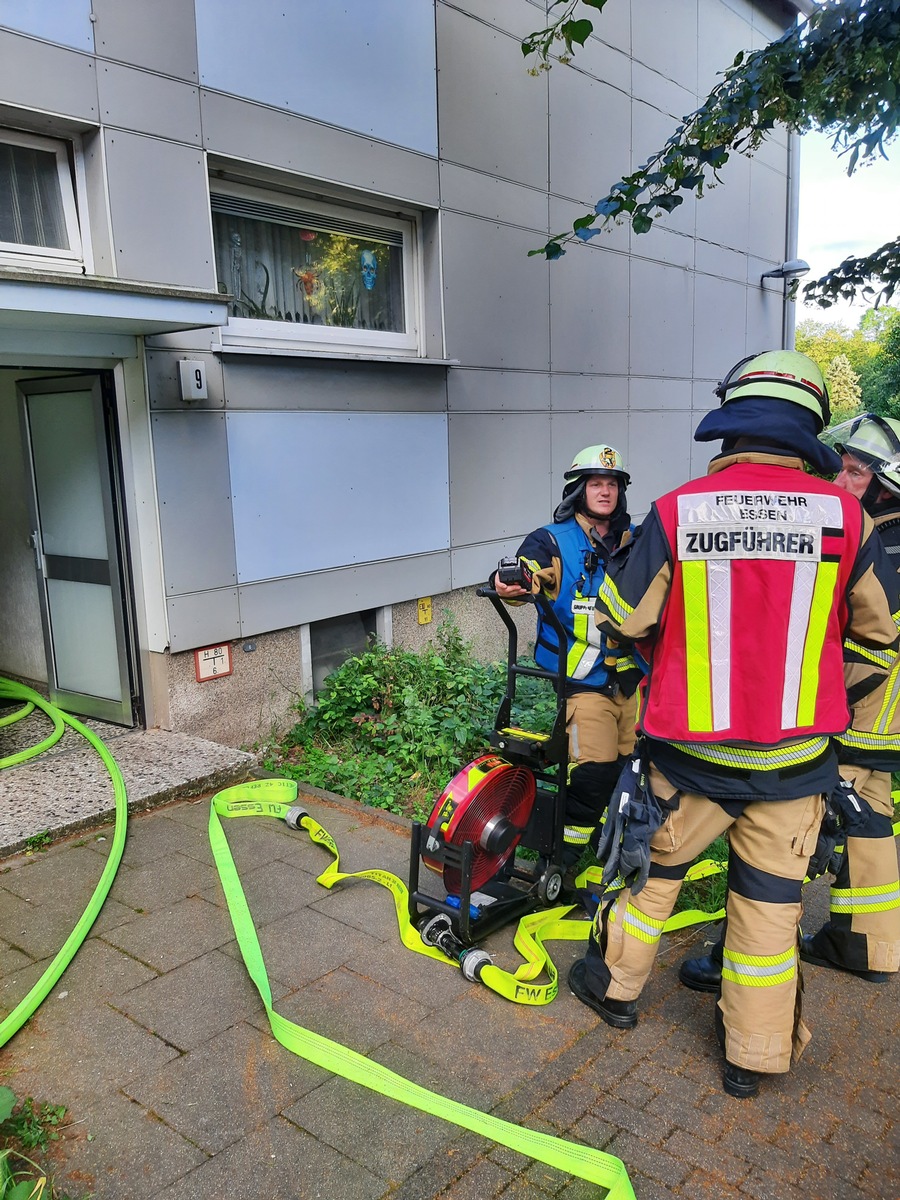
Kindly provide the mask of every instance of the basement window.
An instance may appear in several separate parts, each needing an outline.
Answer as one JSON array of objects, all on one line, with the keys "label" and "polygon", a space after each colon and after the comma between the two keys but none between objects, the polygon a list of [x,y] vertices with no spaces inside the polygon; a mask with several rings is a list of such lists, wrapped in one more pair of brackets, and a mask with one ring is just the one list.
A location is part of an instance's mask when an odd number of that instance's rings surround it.
[{"label": "basement window", "polygon": [[69,154],[70,148],[65,142],[2,129],[0,133],[0,265],[81,272],[82,268],[82,248]]},{"label": "basement window", "polygon": [[364,653],[377,633],[377,610],[373,609],[339,616],[310,623],[309,627],[310,653],[314,696],[318,697],[327,677],[350,657]]},{"label": "basement window", "polygon": [[316,344],[338,351],[353,348],[417,353],[417,299],[414,285],[415,221],[215,180],[212,186],[211,203],[218,290],[229,295],[230,322],[223,332],[223,342]]}]

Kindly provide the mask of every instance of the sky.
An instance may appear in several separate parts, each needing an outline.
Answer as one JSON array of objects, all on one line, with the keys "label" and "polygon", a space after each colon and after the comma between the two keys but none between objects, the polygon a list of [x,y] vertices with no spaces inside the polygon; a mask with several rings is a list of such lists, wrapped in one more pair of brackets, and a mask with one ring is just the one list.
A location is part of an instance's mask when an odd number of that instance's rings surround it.
[{"label": "sky", "polygon": [[[830,149],[830,138],[814,132],[801,138],[798,256],[810,263],[811,272],[800,280],[801,285],[835,267],[850,254],[861,256],[900,235],[900,141],[888,147],[889,160],[878,159],[871,167],[858,167],[851,177],[846,176],[847,156],[839,156]],[[858,300],[853,305],[837,304],[827,310],[797,302],[797,321],[808,318],[855,327],[868,305]]]}]

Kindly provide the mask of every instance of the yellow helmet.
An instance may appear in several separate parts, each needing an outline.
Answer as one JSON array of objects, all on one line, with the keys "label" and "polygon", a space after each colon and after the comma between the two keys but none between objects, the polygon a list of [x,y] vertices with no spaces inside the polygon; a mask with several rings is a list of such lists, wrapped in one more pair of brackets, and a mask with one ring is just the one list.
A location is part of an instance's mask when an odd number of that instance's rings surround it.
[{"label": "yellow helmet", "polygon": [[786,400],[799,405],[812,412],[819,422],[819,430],[824,429],[830,421],[829,393],[821,370],[811,358],[797,351],[775,350],[746,357],[736,364],[714,391],[722,404],[745,398],[754,397]]},{"label": "yellow helmet", "polygon": [[564,477],[567,481],[590,475],[610,475],[619,479],[625,487],[630,483],[630,477],[626,470],[622,455],[614,448],[604,443],[583,448],[575,457],[570,468],[565,472]]}]

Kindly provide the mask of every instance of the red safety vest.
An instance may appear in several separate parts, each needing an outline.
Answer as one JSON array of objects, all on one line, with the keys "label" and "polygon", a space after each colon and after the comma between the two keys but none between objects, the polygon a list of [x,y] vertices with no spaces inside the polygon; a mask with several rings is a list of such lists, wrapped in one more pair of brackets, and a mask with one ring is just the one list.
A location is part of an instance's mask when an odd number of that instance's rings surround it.
[{"label": "red safety vest", "polygon": [[832,485],[791,468],[764,464],[740,463],[686,484],[658,500],[656,506],[673,558],[673,577],[654,650],[640,724],[648,735],[667,740],[708,743],[722,741],[774,745],[788,738],[844,732],[850,722],[843,677],[842,633],[848,617],[845,593],[860,543],[863,513],[858,500]]}]

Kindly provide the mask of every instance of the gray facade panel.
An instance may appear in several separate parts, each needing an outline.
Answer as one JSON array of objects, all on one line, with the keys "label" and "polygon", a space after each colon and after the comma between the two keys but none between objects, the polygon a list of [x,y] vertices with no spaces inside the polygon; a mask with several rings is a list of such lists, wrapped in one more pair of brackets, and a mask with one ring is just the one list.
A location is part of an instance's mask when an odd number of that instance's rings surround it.
[{"label": "gray facade panel", "polygon": [[623,454],[629,472],[633,472],[634,462],[629,435],[629,415],[627,411],[609,411],[587,410],[580,412],[554,412],[551,421],[551,467],[550,471],[552,500],[554,506],[561,497],[564,484],[564,472],[568,469],[579,450],[587,446],[603,443],[611,445]]},{"label": "gray facade panel", "polygon": [[113,63],[98,63],[98,84],[101,118],[105,124],[199,146],[201,141],[200,124],[199,92],[198,87]]},{"label": "gray facade panel", "polygon": [[627,256],[591,246],[574,245],[563,261],[550,264],[551,361],[553,370],[626,374],[628,367],[629,338],[633,336],[630,309],[632,293],[629,282],[629,261]]},{"label": "gray facade panel", "polygon": [[[442,158],[511,180],[545,189],[547,185],[547,74],[532,78],[526,71],[518,37],[508,36],[455,9],[439,5],[437,25],[440,153]],[[453,69],[440,69],[445,60]]]},{"label": "gray facade panel", "polygon": [[550,376],[546,373],[455,368],[448,373],[449,409],[453,411],[487,412],[492,411],[546,411],[550,406]]},{"label": "gray facade panel", "polygon": [[0,0],[0,26],[7,26],[23,33],[91,53],[94,49],[93,30],[91,19],[91,0],[42,0],[38,3],[23,4],[21,0]]},{"label": "gray facade panel", "polygon": [[442,207],[446,210],[451,209],[529,228],[542,233],[549,233],[547,196],[544,191],[506,182],[486,173],[442,162],[440,171]]},{"label": "gray facade panel", "polygon": [[[635,59],[677,82],[689,91],[696,92],[698,63],[698,0],[640,0],[634,7],[632,26],[632,50]],[[719,45],[710,64],[715,63],[714,70],[719,70],[732,60]],[[717,2],[716,9],[723,9],[723,5]]]},{"label": "gray facade panel", "polygon": [[[693,306],[695,277],[690,271],[636,258],[630,262],[631,291],[633,297],[640,297],[640,309],[634,313],[631,323],[630,362],[631,373],[636,375],[667,376],[690,378],[693,370],[694,312]],[[697,314],[702,324],[705,319],[700,309]]]},{"label": "gray facade panel", "polygon": [[644,20],[643,0],[617,0],[603,11],[600,20],[595,20],[593,38],[615,48],[625,55],[631,56],[632,40],[632,21]]},{"label": "gray facade panel", "polygon": [[448,354],[468,365],[546,371],[549,367],[549,292],[551,265],[539,258],[528,258],[528,251],[536,246],[535,237],[526,231],[451,212],[443,216],[445,322]]},{"label": "gray facade panel", "polygon": [[[533,0],[458,0],[452,0],[452,7],[463,11],[505,32],[512,34],[521,40],[530,33],[544,26],[545,22],[544,5]],[[438,8],[442,7],[444,0],[438,0]]]},{"label": "gray facade panel", "polygon": [[400,412],[444,412],[447,404],[446,369],[442,367],[371,362],[359,363],[302,359],[285,360],[224,357],[224,373],[228,410],[244,409],[288,411],[294,410]]},{"label": "gray facade panel", "polygon": [[228,414],[227,429],[239,583],[341,567],[353,563],[405,557],[449,548],[449,529],[446,415],[438,413],[361,413],[260,412]]},{"label": "gray facade panel", "polygon": [[[221,356],[199,351],[184,352],[156,350],[147,350],[145,355],[148,391],[151,409],[191,409],[195,410],[223,408],[225,404],[224,377]],[[200,361],[205,368],[208,398],[204,400],[182,401],[179,374],[179,362],[185,359]]]},{"label": "gray facade panel", "polygon": [[550,72],[550,191],[591,206],[627,169],[631,161],[631,99],[628,94],[577,71]]},{"label": "gray facade panel", "polygon": [[225,421],[224,413],[206,412],[157,412],[151,418],[166,591],[170,595],[233,586],[237,581]]},{"label": "gray facade panel", "polygon": [[[616,4],[609,5],[599,19],[594,20],[594,33],[578,51],[573,64],[568,70],[588,75],[629,93],[632,89],[632,62],[629,49],[630,41],[630,23],[629,0],[617,0]],[[551,93],[553,86],[551,73]]]},{"label": "gray facade panel", "polygon": [[0,61],[3,65],[3,101],[25,108],[58,113],[93,124],[98,121],[97,81],[94,60],[84,54],[33,40],[21,35],[0,29]]},{"label": "gray facade panel", "polygon": [[749,345],[747,338],[747,310],[748,288],[744,285],[697,274],[695,281],[693,374],[695,378],[718,379],[739,359],[749,352],[756,350],[756,345]]},{"label": "gray facade panel", "polygon": [[750,170],[749,236],[748,240],[749,252],[761,258],[783,261],[786,256],[786,229],[780,222],[772,219],[772,215],[785,211],[788,201],[788,181],[786,175],[762,165],[753,163]]},{"label": "gray facade panel", "polygon": [[[755,5],[752,0],[727,0],[726,4],[714,0],[697,0],[698,20],[695,38],[698,68],[697,88],[703,97],[721,80],[719,73],[732,62],[738,51],[750,49],[755,41],[751,22]],[[786,12],[783,28],[787,28],[790,22]]]},{"label": "gray facade panel", "polygon": [[[495,570],[500,559],[504,557],[513,556],[521,543],[522,537],[518,534],[511,538],[454,549],[451,553],[452,588],[456,589],[464,587],[479,586],[485,583],[491,573]],[[497,658],[501,657],[505,649],[505,636],[498,623],[497,633],[498,645]],[[524,529],[523,534],[531,531]],[[543,523],[550,519],[548,515]]]},{"label": "gray facade panel", "polygon": [[242,636],[246,636],[400,602],[413,598],[438,594],[450,589],[450,554],[445,552],[383,562],[363,564],[338,571],[304,575],[258,583],[240,588]]},{"label": "gray facade panel", "polygon": [[241,161],[282,168],[312,179],[319,179],[434,208],[439,203],[438,165],[435,159],[286,113],[217,93],[201,90],[201,111],[204,145],[207,151]]},{"label": "gray facade panel", "polygon": [[688,475],[688,465],[691,457],[693,428],[697,420],[692,412],[675,410],[664,412],[633,412],[629,415],[631,452],[628,464],[633,479],[628,491],[629,510],[633,514],[645,514],[654,500],[684,482]]},{"label": "gray facade panel", "polygon": [[283,0],[254,0],[252,19],[248,19],[246,0],[196,0],[198,51],[202,83],[210,88],[235,94],[431,155],[437,153],[434,15],[434,0],[346,0],[338,6],[331,0],[308,0],[298,5],[283,4]]},{"label": "gray facade panel", "polygon": [[[626,412],[628,407],[628,377],[594,374],[566,374],[556,373],[551,378],[551,405],[554,412],[583,412],[596,415],[601,422],[605,414],[611,412]],[[601,428],[593,437],[594,442],[603,442],[608,440]]]},{"label": "gray facade panel", "polygon": [[550,419],[547,413],[489,414],[454,413],[450,417],[450,480],[452,547],[513,537],[545,522],[550,510],[549,464],[550,450]]},{"label": "gray facade panel", "polygon": [[97,55],[139,66],[194,83],[198,78],[194,5],[188,0],[122,0],[93,0],[93,10],[96,18],[95,33]]},{"label": "gray facade panel", "polygon": [[87,207],[86,217],[90,223],[92,262],[93,272],[111,278],[116,274],[115,257],[110,219],[103,144],[104,132],[100,128],[84,135],[82,139]]},{"label": "gray facade panel", "polygon": [[222,589],[172,597],[167,600],[167,615],[171,651],[176,652],[219,644],[241,637],[241,632],[237,589]]},{"label": "gray facade panel", "polygon": [[206,165],[203,154],[196,149],[126,132],[106,130],[105,137],[110,206],[118,276],[147,282],[159,282],[212,290],[216,289]]}]

